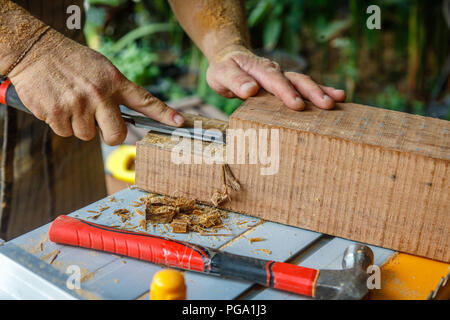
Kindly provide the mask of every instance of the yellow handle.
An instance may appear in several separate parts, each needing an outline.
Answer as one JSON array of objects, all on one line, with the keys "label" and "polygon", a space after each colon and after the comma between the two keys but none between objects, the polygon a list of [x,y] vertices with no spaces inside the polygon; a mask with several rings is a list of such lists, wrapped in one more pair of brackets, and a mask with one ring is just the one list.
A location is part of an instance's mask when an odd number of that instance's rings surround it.
[{"label": "yellow handle", "polygon": [[130,165],[134,160],[136,156],[136,146],[128,145],[121,145],[108,156],[106,163],[106,167],[108,171],[110,171],[114,178],[134,185],[135,179],[135,171],[129,169]]}]

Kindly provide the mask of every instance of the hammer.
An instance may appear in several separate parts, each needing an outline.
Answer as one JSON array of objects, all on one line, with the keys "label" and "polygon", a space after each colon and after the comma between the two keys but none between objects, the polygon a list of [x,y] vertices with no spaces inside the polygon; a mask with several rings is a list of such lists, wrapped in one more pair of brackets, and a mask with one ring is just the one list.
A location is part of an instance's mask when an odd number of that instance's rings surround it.
[{"label": "hammer", "polygon": [[174,240],[159,236],[114,228],[63,215],[52,221],[49,231],[49,239],[54,242],[109,252],[171,267],[242,280],[253,282],[268,287],[321,299],[363,299],[369,292],[367,284],[368,275],[366,271],[367,267],[373,264],[373,253],[369,247],[358,244],[351,245],[345,250],[342,264],[344,269],[340,270],[318,270],[299,266],[292,264],[237,255],[224,252],[186,242]]}]

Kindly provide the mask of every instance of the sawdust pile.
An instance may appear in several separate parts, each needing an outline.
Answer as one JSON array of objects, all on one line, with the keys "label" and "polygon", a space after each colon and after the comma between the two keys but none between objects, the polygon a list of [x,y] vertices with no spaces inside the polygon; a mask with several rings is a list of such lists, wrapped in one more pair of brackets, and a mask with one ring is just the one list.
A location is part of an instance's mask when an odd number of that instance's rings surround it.
[{"label": "sawdust pile", "polygon": [[212,229],[218,229],[224,227],[223,223],[223,219],[228,217],[228,213],[222,210],[210,207],[202,206],[198,205],[195,200],[183,198],[174,198],[166,196],[153,195],[142,199],[145,205],[146,222],[154,224],[170,224],[173,233],[186,233],[190,232],[207,233]]}]

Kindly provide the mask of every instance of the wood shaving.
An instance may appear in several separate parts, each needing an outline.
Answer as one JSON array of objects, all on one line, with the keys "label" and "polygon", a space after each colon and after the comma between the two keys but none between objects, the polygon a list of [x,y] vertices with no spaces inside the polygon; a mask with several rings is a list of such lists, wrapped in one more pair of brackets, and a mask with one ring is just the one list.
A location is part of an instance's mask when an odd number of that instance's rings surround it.
[{"label": "wood shaving", "polygon": [[139,207],[143,205],[143,203],[139,202],[133,201],[131,205],[131,206],[135,207]]},{"label": "wood shaving", "polygon": [[226,184],[230,186],[234,191],[239,191],[241,188],[241,186],[239,182],[235,177],[232,172],[228,164],[224,164],[222,167],[224,171]]},{"label": "wood shaving", "polygon": [[141,226],[146,232],[147,230],[147,221],[144,219],[142,219],[139,224],[140,228]]},{"label": "wood shaving", "polygon": [[211,198],[211,202],[217,207],[226,202],[231,200],[227,192],[227,188],[225,186],[224,190],[225,189],[224,191],[216,190],[213,194]]},{"label": "wood shaving", "polygon": [[113,213],[121,218],[122,222],[124,222],[128,221],[131,217],[131,216],[130,212],[126,209],[118,209],[113,212]]},{"label": "wood shaving", "polygon": [[216,190],[213,194],[210,200],[213,204],[217,207],[226,202],[231,200],[231,196],[228,189],[229,185],[233,191],[238,191],[242,188],[238,180],[234,176],[228,164],[224,164],[222,167],[222,175],[223,183],[222,190]]},{"label": "wood shaving", "polygon": [[229,234],[213,233],[200,233],[201,236],[228,236],[226,237],[231,236],[236,236],[233,234]]},{"label": "wood shaving", "polygon": [[127,222],[122,226],[121,225],[120,229],[126,229],[127,226],[130,225],[129,222]]},{"label": "wood shaving", "polygon": [[259,242],[267,240],[266,239],[259,237],[256,237],[248,239],[251,244],[255,242]]},{"label": "wood shaving", "polygon": [[143,216],[145,216],[145,213],[142,211],[138,209],[135,209],[135,212],[140,215]]},{"label": "wood shaving", "polygon": [[99,216],[102,215],[102,212],[101,212],[97,213],[98,214],[91,216],[86,217],[89,218],[96,220],[97,219],[98,219]]},{"label": "wood shaving", "polygon": [[271,250],[267,249],[255,249],[256,251],[260,251],[268,255],[269,255],[273,252]]},{"label": "wood shaving", "polygon": [[60,253],[60,250],[55,250],[50,253],[42,257],[41,260],[46,260],[50,258],[49,264],[52,264],[56,259]]},{"label": "wood shaving", "polygon": [[46,236],[45,239],[42,240],[38,245],[38,249],[42,252],[43,252],[43,248],[44,242],[46,242],[48,239]]}]

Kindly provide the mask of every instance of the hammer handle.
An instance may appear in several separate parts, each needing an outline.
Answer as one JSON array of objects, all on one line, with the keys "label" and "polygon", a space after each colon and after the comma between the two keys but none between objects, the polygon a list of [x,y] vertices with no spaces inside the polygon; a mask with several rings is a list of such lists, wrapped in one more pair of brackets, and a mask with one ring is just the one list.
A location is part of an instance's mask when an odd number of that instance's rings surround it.
[{"label": "hammer handle", "polygon": [[54,242],[109,252],[175,268],[210,274],[254,282],[264,286],[308,296],[314,296],[315,283],[319,274],[318,270],[298,266],[291,264],[236,255],[193,244],[144,233],[140,233],[113,228],[66,216],[61,214],[51,225],[49,231],[49,239]]}]

